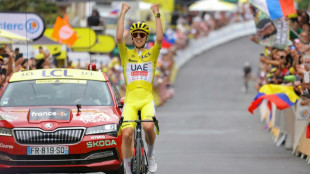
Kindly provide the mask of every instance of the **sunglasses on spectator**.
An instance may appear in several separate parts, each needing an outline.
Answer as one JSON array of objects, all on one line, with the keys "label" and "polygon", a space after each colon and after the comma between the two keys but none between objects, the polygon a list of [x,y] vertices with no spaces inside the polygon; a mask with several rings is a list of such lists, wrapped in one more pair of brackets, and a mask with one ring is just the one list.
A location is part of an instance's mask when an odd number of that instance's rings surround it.
[{"label": "sunglasses on spectator", "polygon": [[281,59],[285,58],[285,56],[281,55],[283,56],[280,56]]},{"label": "sunglasses on spectator", "polygon": [[142,32],[134,32],[136,33],[132,33],[132,37],[135,38],[139,37],[138,36],[138,34],[141,38],[145,38],[146,36],[146,34]]}]

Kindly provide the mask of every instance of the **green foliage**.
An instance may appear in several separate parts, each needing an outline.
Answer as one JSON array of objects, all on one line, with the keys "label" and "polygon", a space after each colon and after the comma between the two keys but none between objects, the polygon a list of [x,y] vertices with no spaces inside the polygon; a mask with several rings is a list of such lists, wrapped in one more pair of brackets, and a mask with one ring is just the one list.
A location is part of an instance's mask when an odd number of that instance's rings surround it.
[{"label": "green foliage", "polygon": [[0,11],[11,12],[34,12],[40,15],[44,20],[46,25],[53,25],[56,19],[58,10],[60,9],[58,7],[53,1],[49,0],[4,0],[0,0]]},{"label": "green foliage", "polygon": [[298,2],[298,9],[303,10],[307,10],[308,9],[308,5],[310,1],[310,0],[300,0],[302,1]]},{"label": "green foliage", "polygon": [[220,0],[220,1],[232,3],[237,4],[238,2],[238,0]]}]

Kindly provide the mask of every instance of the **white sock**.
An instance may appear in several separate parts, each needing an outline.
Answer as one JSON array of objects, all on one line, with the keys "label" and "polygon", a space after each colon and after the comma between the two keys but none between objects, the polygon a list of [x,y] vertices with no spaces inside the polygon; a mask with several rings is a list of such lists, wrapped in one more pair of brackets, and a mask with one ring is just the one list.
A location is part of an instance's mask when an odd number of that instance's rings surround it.
[{"label": "white sock", "polygon": [[124,162],[124,166],[126,173],[127,174],[131,174],[132,173],[131,170],[131,158],[123,158]]},{"label": "white sock", "polygon": [[153,157],[154,145],[155,144],[151,145],[148,145],[150,144],[146,143],[148,148],[147,155],[148,158]]}]

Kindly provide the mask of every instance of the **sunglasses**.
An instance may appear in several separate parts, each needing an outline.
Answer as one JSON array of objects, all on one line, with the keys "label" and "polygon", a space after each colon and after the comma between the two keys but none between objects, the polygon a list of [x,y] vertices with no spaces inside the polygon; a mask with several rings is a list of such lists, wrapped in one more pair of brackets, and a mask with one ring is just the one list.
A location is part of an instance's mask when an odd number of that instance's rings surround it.
[{"label": "sunglasses", "polygon": [[146,34],[145,33],[135,32],[137,33],[132,33],[132,37],[135,38],[139,37],[138,36],[138,34],[141,38],[145,38],[146,36]]}]

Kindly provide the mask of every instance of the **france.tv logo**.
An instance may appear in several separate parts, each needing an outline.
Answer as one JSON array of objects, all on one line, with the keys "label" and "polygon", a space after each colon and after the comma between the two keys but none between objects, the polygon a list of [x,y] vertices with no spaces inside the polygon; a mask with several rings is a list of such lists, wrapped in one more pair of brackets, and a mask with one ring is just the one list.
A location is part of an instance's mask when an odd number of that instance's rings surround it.
[{"label": "france.tv logo", "polygon": [[30,18],[32,19],[27,20],[25,26],[26,24],[26,31],[32,34],[36,33],[39,29],[40,26],[38,21],[36,19]]}]

